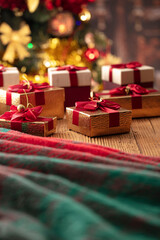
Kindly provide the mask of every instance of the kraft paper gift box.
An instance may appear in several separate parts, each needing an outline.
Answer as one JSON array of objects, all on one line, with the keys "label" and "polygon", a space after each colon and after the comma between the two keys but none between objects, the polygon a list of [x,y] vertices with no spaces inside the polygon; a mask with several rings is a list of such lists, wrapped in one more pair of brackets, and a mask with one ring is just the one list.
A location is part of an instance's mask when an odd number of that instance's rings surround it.
[{"label": "kraft paper gift box", "polygon": [[20,104],[26,106],[27,100],[28,97],[28,102],[32,104],[34,106],[42,106],[43,110],[40,116],[47,117],[52,117],[63,118],[64,116],[64,89],[62,88],[53,87],[49,88],[44,88],[46,89],[25,93],[8,92],[8,91],[0,89],[0,114],[2,114],[7,111],[9,111],[11,105],[13,105],[17,106]]},{"label": "kraft paper gift box", "polygon": [[132,120],[131,112],[132,111],[121,108],[113,112],[109,113],[103,111],[99,109],[95,111],[84,111],[76,109],[76,107],[67,107],[66,110],[67,121],[68,127],[69,129],[82,134],[92,137],[104,135],[108,135],[122,133],[126,133],[130,131],[131,120]]},{"label": "kraft paper gift box", "polygon": [[49,82],[51,86],[62,87],[66,88],[65,89],[65,107],[75,106],[74,105],[76,101],[84,101],[88,100],[90,96],[91,76],[91,71],[88,69],[82,67],[68,66],[63,66],[65,67],[53,68],[49,68],[48,71]]},{"label": "kraft paper gift box", "polygon": [[152,88],[154,83],[154,68],[150,66],[142,65],[140,63],[134,62],[130,62],[132,63],[124,64],[119,64],[102,66],[101,71],[103,86],[103,87],[105,90],[109,90],[120,86],[123,86],[134,83],[135,84],[141,85],[143,87],[148,88]]},{"label": "kraft paper gift box", "polygon": [[6,89],[11,85],[18,84],[19,82],[19,72],[17,68],[15,67],[5,67],[1,65],[0,66],[0,88],[5,89]]},{"label": "kraft paper gift box", "polygon": [[44,136],[44,137],[48,136],[52,134],[56,131],[56,127],[57,119],[56,117],[52,118],[44,118],[40,117],[34,122],[22,121],[24,122],[13,121],[2,119],[0,119],[0,128],[6,128],[8,129],[20,131],[26,133],[33,135],[40,136]]},{"label": "kraft paper gift box", "polygon": [[152,89],[153,90],[148,90],[149,92],[148,94],[144,94],[130,95],[117,96],[109,95],[109,91],[105,90],[101,92],[93,94],[95,95],[95,96],[100,98],[101,99],[107,99],[115,102],[121,105],[121,107],[125,108],[126,109],[132,110],[132,117],[134,118],[149,117],[160,116],[160,92],[157,91]]}]

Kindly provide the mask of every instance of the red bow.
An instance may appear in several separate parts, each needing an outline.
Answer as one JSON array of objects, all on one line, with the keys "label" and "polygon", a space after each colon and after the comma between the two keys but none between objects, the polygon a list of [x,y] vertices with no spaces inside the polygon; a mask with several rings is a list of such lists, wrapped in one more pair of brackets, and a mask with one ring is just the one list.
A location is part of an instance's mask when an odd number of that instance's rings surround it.
[{"label": "red bow", "polygon": [[105,112],[111,112],[111,110],[118,110],[120,107],[120,105],[114,102],[107,100],[98,100],[98,98],[95,98],[95,100],[93,99],[91,99],[91,101],[76,102],[75,104],[76,108],[80,110],[95,111],[99,109]]},{"label": "red bow", "polygon": [[63,70],[72,71],[76,71],[85,70],[88,68],[84,67],[80,67],[72,65],[65,65],[67,66],[62,66],[57,68],[56,70],[59,71]]},{"label": "red bow", "polygon": [[39,116],[42,111],[42,107],[41,106],[33,107],[35,108],[30,108],[22,109],[21,112],[18,111],[16,106],[12,105],[10,108],[10,111],[6,112],[2,115],[1,114],[0,119],[3,119],[8,120],[21,122],[26,121],[33,122],[31,121],[36,121],[38,116]]},{"label": "red bow", "polygon": [[123,86],[110,90],[108,94],[106,95],[117,96],[132,95],[132,96],[135,95],[140,94],[138,95],[143,95],[147,94],[151,92],[155,92],[157,90],[151,89],[153,90],[149,90],[140,86],[136,84],[130,84],[126,86]]},{"label": "red bow", "polygon": [[2,72],[6,70],[6,69],[7,68],[2,65],[0,65],[0,72]]},{"label": "red bow", "polygon": [[121,64],[117,64],[111,65],[111,68],[130,68],[134,69],[135,68],[140,67],[143,65],[141,63],[137,62],[128,62],[130,63]]},{"label": "red bow", "polygon": [[22,83],[17,85],[13,85],[8,88],[8,91],[11,92],[24,93],[24,89],[26,93],[36,91],[34,90],[39,90],[51,87],[48,83],[44,82],[46,83],[39,84],[37,83],[33,83],[30,81],[23,81]]}]

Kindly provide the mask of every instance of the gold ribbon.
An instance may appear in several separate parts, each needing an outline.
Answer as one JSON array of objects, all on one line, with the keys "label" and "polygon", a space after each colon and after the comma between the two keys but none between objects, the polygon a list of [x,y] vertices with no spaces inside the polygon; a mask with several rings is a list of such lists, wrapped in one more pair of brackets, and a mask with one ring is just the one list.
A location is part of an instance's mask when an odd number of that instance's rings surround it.
[{"label": "gold ribbon", "polygon": [[25,45],[29,43],[31,41],[31,37],[28,35],[32,33],[31,32],[29,27],[27,24],[23,24],[19,30],[15,31],[6,23],[2,23],[0,27],[1,36],[1,40],[4,45],[8,45],[2,59],[11,63],[13,63],[15,58],[17,57],[21,60],[22,60],[30,55],[28,51],[26,50]]},{"label": "gold ribbon", "polygon": [[39,2],[41,1],[37,0],[26,0],[29,12],[31,13],[35,12],[35,11],[39,5]]}]

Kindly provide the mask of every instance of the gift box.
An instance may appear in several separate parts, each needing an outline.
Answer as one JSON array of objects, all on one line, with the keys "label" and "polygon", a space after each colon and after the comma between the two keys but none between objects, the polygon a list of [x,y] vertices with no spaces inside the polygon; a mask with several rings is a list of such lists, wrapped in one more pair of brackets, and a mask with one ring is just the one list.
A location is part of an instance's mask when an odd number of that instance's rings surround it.
[{"label": "gift box", "polygon": [[[113,92],[117,90],[115,89],[109,91],[105,90],[101,92],[93,94],[95,95],[95,96],[100,98],[101,99],[107,99],[115,102],[119,104],[124,108],[127,109],[132,110],[132,117],[134,118],[149,117],[160,116],[160,92],[157,91],[153,89],[145,89],[138,86],[138,90],[142,88],[142,92],[134,92],[134,84],[131,84],[131,87],[127,87],[129,86],[117,88],[123,90],[124,92],[122,93],[119,92],[120,95],[118,96]],[[125,89],[131,89],[128,91],[130,91],[129,95],[125,93]]]},{"label": "gift box", "polygon": [[56,127],[57,119],[56,117],[52,118],[44,118],[40,117],[34,122],[29,122],[25,121],[23,122],[4,120],[6,119],[0,119],[0,128],[5,128],[19,131],[33,135],[42,136],[46,137],[52,134],[56,131]]},{"label": "gift box", "polygon": [[153,87],[154,79],[154,68],[150,66],[143,65],[137,62],[130,62],[132,63],[123,64],[119,64],[102,66],[101,72],[103,84],[103,88],[106,90],[109,90],[115,88],[119,86],[124,86],[130,84],[137,84],[142,86],[143,87],[147,88],[151,88]]},{"label": "gift box", "polygon": [[19,82],[19,72],[17,68],[15,67],[5,67],[2,65],[0,65],[0,88],[6,89],[11,85],[18,84]]},{"label": "gift box", "polygon": [[41,106],[33,107],[34,108],[25,107],[25,106],[21,104],[17,106],[13,105],[10,107],[10,111],[5,112],[5,113],[0,116],[0,128],[5,128],[15,130],[34,135],[41,136],[47,136],[55,132],[56,128],[56,123],[57,119],[56,117],[52,118],[48,118],[40,117],[39,116],[42,111],[43,108]]},{"label": "gift box", "polygon": [[[109,108],[108,110],[104,111],[105,108],[106,107],[102,106],[102,111],[101,108],[96,107],[95,110],[87,110],[86,109],[86,107],[82,108],[72,107],[67,107],[66,110],[66,114],[67,118],[68,128],[72,130],[88,136],[91,137],[105,135],[116,134],[121,133],[125,133],[130,131],[131,119],[132,121],[131,111],[122,108],[118,105],[119,106],[117,110],[116,109],[111,109]],[[110,106],[110,103],[114,105],[115,104],[109,101],[108,100]],[[89,108],[87,108],[88,109],[90,109],[90,105],[89,103]],[[103,105],[103,101],[102,100],[102,105]]]},{"label": "gift box", "polygon": [[[64,90],[63,88],[51,87],[47,87],[47,88],[36,90],[36,89],[30,92],[26,92],[27,90],[28,89],[23,89],[26,91],[21,93],[16,92],[12,92],[0,89],[0,114],[1,114],[9,110],[11,105],[13,105],[17,106],[21,104],[25,106],[27,105],[27,100],[31,105],[36,106],[42,106],[43,110],[40,116],[47,117],[53,117],[57,116],[57,118],[63,118],[64,116]],[[21,85],[18,85],[18,88],[20,88]]]},{"label": "gift box", "polygon": [[54,68],[50,68],[48,69],[48,73],[49,81],[51,86],[62,87],[65,89],[65,107],[74,106],[75,102],[78,101],[83,101],[88,100],[90,96],[91,76],[91,72],[89,69],[81,67],[71,66],[65,66],[63,67]]}]

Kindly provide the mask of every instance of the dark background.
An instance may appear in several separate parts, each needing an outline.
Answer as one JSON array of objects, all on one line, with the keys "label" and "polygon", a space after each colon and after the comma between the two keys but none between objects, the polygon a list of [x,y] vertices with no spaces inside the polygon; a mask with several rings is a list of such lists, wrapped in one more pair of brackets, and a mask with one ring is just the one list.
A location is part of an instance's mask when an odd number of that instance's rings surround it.
[{"label": "dark background", "polygon": [[121,58],[123,62],[132,61],[136,60],[141,62],[141,63],[154,66],[156,70],[160,70],[160,0],[96,0],[96,2],[90,6],[90,10],[92,14],[92,18],[91,23],[95,29],[95,25],[99,30],[103,32],[113,41],[112,43],[111,52]]}]

